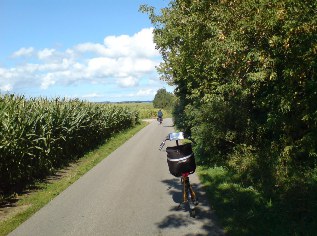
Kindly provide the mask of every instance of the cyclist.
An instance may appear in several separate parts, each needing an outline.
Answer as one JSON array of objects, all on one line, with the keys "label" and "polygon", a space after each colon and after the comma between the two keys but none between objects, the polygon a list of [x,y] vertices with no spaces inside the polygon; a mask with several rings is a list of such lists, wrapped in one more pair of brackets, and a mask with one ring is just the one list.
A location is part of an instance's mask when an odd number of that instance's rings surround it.
[{"label": "cyclist", "polygon": [[162,123],[163,117],[163,112],[160,110],[162,109],[160,109],[157,114],[158,118],[156,119],[161,123]]}]

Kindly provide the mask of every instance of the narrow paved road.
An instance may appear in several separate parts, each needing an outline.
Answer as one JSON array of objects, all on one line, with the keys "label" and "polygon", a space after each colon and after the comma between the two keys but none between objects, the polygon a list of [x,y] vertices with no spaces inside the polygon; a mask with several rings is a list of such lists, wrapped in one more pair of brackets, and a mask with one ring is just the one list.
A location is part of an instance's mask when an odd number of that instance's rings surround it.
[{"label": "narrow paved road", "polygon": [[[181,199],[181,187],[180,180],[169,173],[166,158],[165,151],[158,151],[159,144],[167,134],[173,131],[171,119],[165,119],[161,126],[154,120],[147,126],[94,168],[82,177],[9,235],[45,236],[56,235],[56,236],[69,235],[80,236],[85,235],[143,235],[147,236],[154,235],[223,235],[222,231],[216,226],[213,220],[213,213],[206,200],[201,186],[195,174],[190,177],[193,185],[196,190],[200,200],[196,218],[190,218],[188,211],[176,209]],[[167,145],[174,145],[168,141]]]}]

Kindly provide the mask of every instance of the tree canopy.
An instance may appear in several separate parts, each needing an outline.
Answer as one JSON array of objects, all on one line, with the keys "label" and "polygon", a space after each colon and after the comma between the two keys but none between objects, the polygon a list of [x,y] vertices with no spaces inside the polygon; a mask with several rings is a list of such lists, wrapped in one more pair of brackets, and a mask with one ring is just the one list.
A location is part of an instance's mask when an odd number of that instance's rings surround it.
[{"label": "tree canopy", "polygon": [[[161,15],[156,14],[153,7],[142,6],[141,10],[148,13],[154,27],[154,40],[163,58],[158,70],[162,79],[174,86],[178,102],[175,111],[175,120],[179,128],[191,133],[196,142],[196,151],[203,163],[210,166],[216,165],[224,165],[239,175],[244,185],[251,185],[270,196],[277,196],[282,199],[289,195],[296,196],[293,204],[299,207],[293,211],[300,212],[299,199],[316,199],[316,195],[309,195],[317,189],[317,35],[317,2],[309,0],[221,0],[217,1],[211,0],[176,0],[170,2],[169,6],[161,10]],[[311,212],[317,210],[317,205]]]},{"label": "tree canopy", "polygon": [[173,93],[167,92],[165,88],[162,88],[158,90],[154,98],[153,103],[154,108],[169,109],[171,109],[174,105],[175,97]]}]

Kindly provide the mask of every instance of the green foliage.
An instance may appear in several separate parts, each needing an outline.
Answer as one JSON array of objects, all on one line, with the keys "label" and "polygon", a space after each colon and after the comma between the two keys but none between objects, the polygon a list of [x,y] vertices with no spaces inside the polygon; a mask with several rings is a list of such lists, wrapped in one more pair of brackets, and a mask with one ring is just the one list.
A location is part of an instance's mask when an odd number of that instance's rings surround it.
[{"label": "green foliage", "polygon": [[0,201],[2,205],[5,202],[14,202],[18,207],[13,214],[2,213],[0,221],[0,236],[8,235],[11,232],[41,208],[48,203],[55,197],[76,181],[114,151],[135,134],[147,125],[144,121],[134,127],[115,134],[111,139],[107,140],[95,149],[85,154],[69,166],[57,171],[58,178],[54,179],[50,179],[50,181],[37,181],[29,186],[26,192],[18,193],[18,195],[14,194],[8,197],[7,196],[3,202],[0,194]]},{"label": "green foliage", "polygon": [[210,166],[216,164],[225,166],[238,175],[242,184],[251,185],[268,198],[272,197],[281,202],[292,199],[294,215],[305,215],[311,219],[317,208],[306,209],[303,205],[302,199],[309,199],[311,205],[317,205],[316,198],[311,196],[312,191],[316,191],[316,181],[310,180],[317,166],[317,29],[317,2],[305,0],[268,1],[270,0],[198,1],[177,0],[170,3],[169,7],[161,10],[161,15],[156,15],[153,8],[144,6],[142,10],[148,13],[154,27],[154,40],[163,57],[163,61],[158,69],[162,79],[175,86],[175,94],[177,98],[175,113],[175,121],[180,129],[190,132],[196,143],[195,151],[200,157],[200,164]]},{"label": "green foliage", "polygon": [[27,100],[22,97],[11,95],[2,95],[0,101],[0,190],[10,188],[36,178],[41,178],[52,172],[54,169],[67,163],[72,159],[76,158],[97,145],[101,142],[122,130],[134,126],[138,121],[138,112],[137,112],[126,107],[118,106],[88,103],[76,100],[55,99],[53,102],[46,99],[35,99]]},{"label": "green foliage", "polygon": [[174,105],[175,97],[172,93],[168,92],[167,92],[165,88],[163,88],[158,90],[154,98],[153,103],[154,108],[169,109],[171,109]]},{"label": "green foliage", "polygon": [[[153,103],[120,103],[116,105],[123,106],[125,106],[133,110],[137,111],[138,115],[140,119],[150,119],[157,118],[157,114],[158,110],[157,109],[153,107]],[[162,109],[162,111],[164,115],[165,118],[173,116],[169,113],[172,113],[168,110]]]},{"label": "green foliage", "polygon": [[307,210],[311,207],[314,207],[313,215],[296,212],[297,206],[294,206],[301,194],[300,192],[296,192],[283,201],[279,201],[273,198],[265,198],[262,193],[255,188],[249,185],[244,185],[240,183],[240,179],[235,176],[232,171],[222,167],[198,167],[197,169],[202,183],[206,186],[207,193],[211,200],[212,208],[216,211],[217,217],[221,219],[222,225],[227,233],[234,236],[251,235],[272,235],[276,236],[301,235],[315,235],[316,218],[317,214],[316,207],[309,204],[317,197],[316,191],[311,191],[308,197],[304,199],[308,202],[302,202],[301,207]]},{"label": "green foliage", "polygon": [[157,113],[157,109],[154,109],[153,104],[151,103],[149,103],[145,102],[147,103],[119,103],[115,105],[127,107],[133,110],[136,110],[139,115],[140,120],[141,119],[144,119],[155,118]]}]

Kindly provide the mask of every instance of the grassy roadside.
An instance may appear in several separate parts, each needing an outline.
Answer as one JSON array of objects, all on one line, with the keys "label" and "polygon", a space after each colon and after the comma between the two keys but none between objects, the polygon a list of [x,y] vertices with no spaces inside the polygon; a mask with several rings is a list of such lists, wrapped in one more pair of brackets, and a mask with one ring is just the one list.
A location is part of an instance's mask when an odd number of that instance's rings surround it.
[{"label": "grassy roadside", "polygon": [[[124,132],[118,134],[106,142],[97,149],[88,153],[74,163],[70,164],[67,168],[61,170],[54,176],[49,177],[46,181],[34,184],[35,185],[29,187],[25,192],[8,199],[11,211],[0,218],[0,236],[3,236],[8,234],[50,201],[78,179],[105,158],[148,124],[146,122],[142,122],[141,124]],[[5,210],[6,206],[0,206]]]},{"label": "grassy roadside", "polygon": [[269,233],[265,234],[268,224],[267,219],[261,219],[263,215],[266,215],[267,207],[260,193],[251,187],[246,188],[240,185],[229,172],[223,167],[214,167],[208,168],[199,166],[197,169],[197,173],[203,185],[205,186],[206,192],[212,207],[226,233],[230,235],[273,235]]},{"label": "grassy roadside", "polygon": [[205,167],[199,166],[196,170],[201,182],[205,187],[211,206],[225,231],[228,235],[235,236],[258,235],[282,236],[295,235],[316,235],[316,214],[303,216],[304,215],[292,214],[295,208],[290,199],[280,200],[266,197],[260,192],[251,186],[243,186],[237,177],[224,167]]}]

